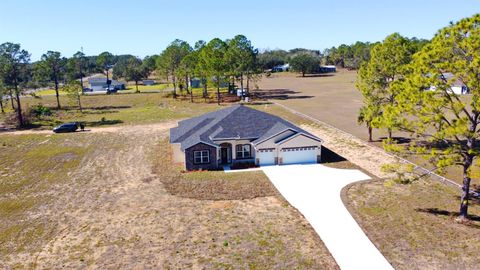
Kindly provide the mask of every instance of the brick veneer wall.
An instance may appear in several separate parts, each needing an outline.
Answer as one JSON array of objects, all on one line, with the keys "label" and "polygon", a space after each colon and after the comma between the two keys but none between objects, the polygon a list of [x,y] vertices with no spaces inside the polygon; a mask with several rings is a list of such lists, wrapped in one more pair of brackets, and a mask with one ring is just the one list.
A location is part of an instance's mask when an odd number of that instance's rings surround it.
[{"label": "brick veneer wall", "polygon": [[[205,144],[201,143],[193,146],[185,150],[185,152],[186,170],[190,171],[195,170],[213,170],[217,169],[217,151],[215,147]],[[194,151],[199,151],[201,150],[208,150],[210,153],[210,163],[206,164],[194,164]]]}]

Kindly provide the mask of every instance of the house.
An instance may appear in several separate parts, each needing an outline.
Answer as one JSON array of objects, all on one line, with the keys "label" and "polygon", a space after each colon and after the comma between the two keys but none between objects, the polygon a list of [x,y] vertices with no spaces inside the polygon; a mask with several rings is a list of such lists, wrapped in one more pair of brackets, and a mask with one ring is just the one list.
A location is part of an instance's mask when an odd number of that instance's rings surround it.
[{"label": "house", "polygon": [[[455,79],[455,75],[451,73],[447,72],[440,74],[440,78],[444,81],[448,81],[450,86],[450,90],[453,94],[460,95],[467,94],[470,92],[468,88],[461,80],[457,79]],[[434,85],[431,85],[429,89],[429,90],[434,91],[438,88]]]},{"label": "house", "polygon": [[190,80],[190,87],[193,88],[200,88],[202,84],[201,85],[201,80],[197,78],[193,78],[191,79]]},{"label": "house", "polygon": [[143,80],[143,85],[148,86],[150,86],[155,85],[155,81],[153,80]]},{"label": "house", "polygon": [[290,67],[291,66],[287,63],[288,64],[278,65],[273,67],[271,71],[274,72],[282,72],[289,71]]},{"label": "house", "polygon": [[289,122],[279,117],[241,105],[235,105],[230,107],[178,122],[178,126],[170,130],[170,142],[173,146],[175,162],[185,163],[185,170],[214,170],[240,163],[260,166],[305,163],[316,163],[320,161],[322,140]]},{"label": "house", "polygon": [[[88,79],[90,86],[90,88],[94,91],[106,91],[107,86],[108,88],[107,82],[107,78],[105,77],[92,77]],[[126,85],[124,82],[120,82],[115,80],[111,80],[111,82],[110,86],[117,90],[124,90],[126,89]]]}]

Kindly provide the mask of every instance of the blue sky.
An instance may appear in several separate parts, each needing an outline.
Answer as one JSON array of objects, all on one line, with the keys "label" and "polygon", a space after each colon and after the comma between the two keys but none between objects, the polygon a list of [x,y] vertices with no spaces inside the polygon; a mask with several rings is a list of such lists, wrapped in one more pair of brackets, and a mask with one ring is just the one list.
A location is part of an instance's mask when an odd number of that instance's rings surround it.
[{"label": "blue sky", "polygon": [[124,1],[103,0],[99,1],[87,0],[81,1],[59,0],[1,0],[2,15],[0,17],[0,43],[7,42],[21,43],[22,47],[32,53],[32,60],[36,60],[48,50],[56,50],[67,56],[71,55],[82,47],[87,55],[97,54],[107,50],[115,54],[133,54],[141,57],[161,52],[175,38],[186,40],[192,44],[199,39],[208,40],[215,37],[230,38],[237,34],[245,34],[259,49],[274,48],[290,49],[299,47],[318,49],[361,41],[378,41],[395,31],[410,37],[432,38],[436,31],[449,23],[480,12],[480,1],[476,0],[331,0],[262,1],[258,0],[229,1],[213,0],[180,0],[162,1],[146,0]]}]

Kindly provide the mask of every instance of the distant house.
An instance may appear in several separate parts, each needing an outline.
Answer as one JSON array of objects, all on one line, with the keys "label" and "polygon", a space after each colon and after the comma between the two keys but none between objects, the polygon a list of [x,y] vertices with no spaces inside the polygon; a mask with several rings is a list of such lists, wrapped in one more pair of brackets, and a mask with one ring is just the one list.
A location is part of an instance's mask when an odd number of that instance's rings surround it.
[{"label": "distant house", "polygon": [[[450,83],[450,89],[449,89],[453,94],[460,95],[467,94],[470,92],[468,88],[461,80],[457,79]],[[454,79],[455,75],[453,73],[445,72],[447,73],[443,73],[440,75],[442,80],[444,80],[449,81]],[[430,86],[429,90],[434,91],[438,88],[434,85]]]},{"label": "distant house", "polygon": [[290,67],[291,66],[287,63],[288,64],[278,65],[273,67],[271,71],[274,72],[284,72],[289,71]]},{"label": "distant house", "polygon": [[155,81],[153,80],[143,80],[143,85],[148,86],[155,85]]},{"label": "distant house", "polygon": [[192,78],[190,81],[190,87],[193,88],[200,88],[201,86],[201,80],[197,78]]},{"label": "distant house", "polygon": [[[91,89],[94,91],[105,91],[108,86],[106,77],[93,77],[88,79],[89,84]],[[126,83],[114,80],[111,80],[111,82],[110,86],[117,90],[125,90],[126,88]]]},{"label": "distant house", "polygon": [[[193,88],[199,88],[203,86],[202,81],[200,78],[191,78],[189,84],[190,87]],[[229,85],[228,81],[227,81],[224,77],[220,83],[220,87],[228,87]],[[211,78],[212,82],[215,82],[217,78],[213,77]]]},{"label": "distant house", "polygon": [[319,68],[319,73],[331,73],[336,72],[336,66],[334,65],[321,65]]},{"label": "distant house", "polygon": [[179,122],[178,127],[170,129],[170,140],[174,149],[174,160],[185,164],[185,170],[214,170],[241,163],[261,166],[306,163],[316,163],[320,161],[322,140],[297,126],[279,117],[241,105],[235,105],[230,107]]}]

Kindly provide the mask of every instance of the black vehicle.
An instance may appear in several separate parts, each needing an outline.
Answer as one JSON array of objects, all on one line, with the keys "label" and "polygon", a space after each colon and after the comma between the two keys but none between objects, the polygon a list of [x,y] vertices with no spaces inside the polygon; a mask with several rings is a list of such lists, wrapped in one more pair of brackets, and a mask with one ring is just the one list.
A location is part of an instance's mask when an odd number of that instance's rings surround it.
[{"label": "black vehicle", "polygon": [[58,126],[53,129],[53,132],[58,133],[75,132],[78,128],[78,124],[76,123],[65,123],[67,124],[62,124]]}]

